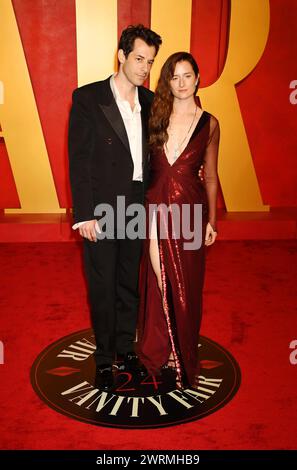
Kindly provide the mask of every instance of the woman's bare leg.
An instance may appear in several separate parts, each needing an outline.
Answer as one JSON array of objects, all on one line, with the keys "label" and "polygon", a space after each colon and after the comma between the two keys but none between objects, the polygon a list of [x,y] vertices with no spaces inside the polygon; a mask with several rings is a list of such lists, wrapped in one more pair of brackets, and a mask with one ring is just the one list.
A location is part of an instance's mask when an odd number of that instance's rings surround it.
[{"label": "woman's bare leg", "polygon": [[[157,233],[156,219],[154,215],[152,223],[150,234],[150,238],[149,255],[152,268],[156,276],[159,289],[162,297],[163,309],[165,315],[165,309],[163,295],[163,290],[161,272],[161,266],[159,248]],[[171,350],[167,363],[167,367],[171,368],[176,369],[175,361],[173,351]],[[176,380],[176,384],[178,388],[182,388],[181,382],[177,374]]]},{"label": "woman's bare leg", "polygon": [[[161,274],[161,270],[160,257],[158,241],[157,236],[156,223],[155,219],[153,219],[151,231],[151,236],[149,250],[150,261],[154,272],[156,276],[159,289],[160,290],[163,302],[163,291]],[[174,368],[174,358],[172,350],[168,359],[168,367]],[[164,303],[163,308],[164,310]]]},{"label": "woman's bare leg", "polygon": [[156,276],[159,289],[160,289],[161,294],[162,296],[163,292],[161,274],[160,258],[159,251],[158,240],[154,239],[151,239],[150,242],[149,252],[151,264],[154,272]]},{"label": "woman's bare leg", "polygon": [[156,219],[156,215],[154,212],[153,217],[151,222],[150,233],[150,239],[149,254],[152,267],[157,279],[158,286],[160,290],[163,299],[163,290],[162,285],[161,272],[160,255],[159,250],[157,230]]}]

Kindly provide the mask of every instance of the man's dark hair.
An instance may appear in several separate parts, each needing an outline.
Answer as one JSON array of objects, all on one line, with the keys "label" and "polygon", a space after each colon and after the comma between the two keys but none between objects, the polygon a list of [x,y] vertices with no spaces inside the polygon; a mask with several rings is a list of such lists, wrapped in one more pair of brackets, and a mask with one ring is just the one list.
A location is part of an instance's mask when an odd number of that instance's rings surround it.
[{"label": "man's dark hair", "polygon": [[154,46],[156,50],[157,55],[159,48],[162,43],[161,37],[156,33],[150,29],[141,24],[137,25],[131,25],[126,28],[122,33],[120,38],[119,43],[118,49],[122,49],[126,58],[128,57],[129,53],[133,50],[134,46],[134,41],[138,38],[142,40],[149,46]]}]

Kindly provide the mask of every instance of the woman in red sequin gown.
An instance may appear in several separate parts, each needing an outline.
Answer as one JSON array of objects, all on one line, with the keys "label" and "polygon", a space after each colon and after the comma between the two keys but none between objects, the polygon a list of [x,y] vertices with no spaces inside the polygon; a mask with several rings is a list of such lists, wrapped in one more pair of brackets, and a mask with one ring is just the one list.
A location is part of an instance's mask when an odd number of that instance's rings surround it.
[{"label": "woman in red sequin gown", "polygon": [[[147,233],[151,230],[151,237],[145,240],[140,272],[140,303],[138,333],[138,356],[150,373],[156,374],[164,367],[172,366],[176,372],[176,383],[179,388],[196,387],[199,373],[198,343],[202,309],[202,292],[204,279],[205,247],[214,243],[216,236],[216,204],[218,180],[217,175],[217,161],[219,138],[219,127],[217,119],[198,106],[195,96],[199,81],[199,69],[194,59],[190,54],[182,52],[174,54],[168,58],[162,68],[151,112],[150,124],[151,164],[151,181],[146,195]],[[186,220],[197,237],[197,226],[194,231],[195,219],[195,205],[202,207],[202,221],[199,225],[199,232],[202,237],[201,247],[186,249],[184,244],[192,240],[183,232],[182,216],[177,224],[173,211],[168,214],[168,223],[161,224],[167,219],[162,211],[158,211],[156,219],[149,217],[149,206],[165,204],[165,207],[178,207],[183,215],[183,205],[187,205],[189,211]],[[202,163],[204,167],[204,182],[199,179],[198,172]],[[180,237],[176,236],[178,228],[180,232]]]}]

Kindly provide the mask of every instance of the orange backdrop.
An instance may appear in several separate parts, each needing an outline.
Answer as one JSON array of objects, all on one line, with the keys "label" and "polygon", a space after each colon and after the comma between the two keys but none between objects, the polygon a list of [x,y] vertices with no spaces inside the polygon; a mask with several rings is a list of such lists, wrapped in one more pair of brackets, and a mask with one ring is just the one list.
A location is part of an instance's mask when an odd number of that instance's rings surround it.
[{"label": "orange backdrop", "polygon": [[[297,45],[297,32],[296,28],[297,4],[296,0],[270,0],[270,28],[268,40],[263,55],[251,74],[236,86],[236,90],[262,197],[263,203],[275,207],[297,206],[296,189],[297,174],[296,167],[297,144],[296,119],[297,107],[290,96],[293,92],[289,85],[297,76],[296,55]],[[68,116],[72,90],[77,86],[75,0],[13,0],[12,2],[32,84],[60,206],[66,208],[71,207],[71,202],[68,178],[66,137]],[[231,3],[227,0],[192,0],[191,39],[191,50],[199,64],[202,78],[200,86],[205,87],[215,82],[222,72],[228,46],[229,23]],[[0,208],[21,207],[5,145],[5,131],[3,136],[0,140],[0,173],[1,177]],[[150,27],[151,5],[149,0],[118,0],[118,32],[131,23],[141,22]],[[219,205],[224,207],[224,201],[221,193]]]}]

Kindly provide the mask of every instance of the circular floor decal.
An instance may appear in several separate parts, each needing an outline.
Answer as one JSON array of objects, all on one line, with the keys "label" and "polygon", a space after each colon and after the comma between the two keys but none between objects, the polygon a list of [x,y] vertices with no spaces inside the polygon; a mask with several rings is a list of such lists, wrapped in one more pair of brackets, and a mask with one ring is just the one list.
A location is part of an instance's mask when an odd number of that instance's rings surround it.
[{"label": "circular floor decal", "polygon": [[64,337],[47,347],[36,359],[31,369],[31,381],[34,389],[41,399],[55,410],[74,419],[96,425],[120,428],[150,428],[171,426],[199,419],[214,412],[230,401],[238,390],[240,383],[240,370],[237,363],[227,350],[208,338],[201,336],[199,344],[200,371],[198,389],[176,390],[173,371],[165,370],[161,376],[140,378],[129,373],[115,371],[116,387],[112,392],[102,392],[95,387],[95,364],[93,355],[95,348],[93,332],[90,328]]}]

